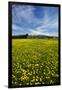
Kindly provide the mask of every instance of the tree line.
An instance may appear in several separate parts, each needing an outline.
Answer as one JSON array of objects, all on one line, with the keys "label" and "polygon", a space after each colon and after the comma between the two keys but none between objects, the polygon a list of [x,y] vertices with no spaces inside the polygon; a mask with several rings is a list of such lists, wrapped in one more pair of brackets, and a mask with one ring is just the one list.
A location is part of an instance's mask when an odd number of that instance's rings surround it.
[{"label": "tree line", "polygon": [[23,34],[25,35],[18,35],[12,36],[12,38],[17,39],[18,38],[19,39],[23,39],[28,37],[28,34]]},{"label": "tree line", "polygon": [[45,38],[57,38],[59,37],[52,36],[40,35],[32,35],[24,34],[22,35],[15,35],[11,37],[14,39],[31,39],[40,38],[38,39]]}]

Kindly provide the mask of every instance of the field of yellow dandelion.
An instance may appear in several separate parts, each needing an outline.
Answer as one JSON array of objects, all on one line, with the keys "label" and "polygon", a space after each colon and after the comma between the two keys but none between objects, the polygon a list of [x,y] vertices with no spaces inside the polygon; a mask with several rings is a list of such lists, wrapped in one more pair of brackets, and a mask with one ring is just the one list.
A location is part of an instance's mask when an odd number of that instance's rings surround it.
[{"label": "field of yellow dandelion", "polygon": [[32,85],[36,85],[51,84],[58,84],[59,82],[59,78],[58,63],[59,63],[58,56],[58,40],[56,39],[12,39],[12,85],[15,86],[21,86]]}]

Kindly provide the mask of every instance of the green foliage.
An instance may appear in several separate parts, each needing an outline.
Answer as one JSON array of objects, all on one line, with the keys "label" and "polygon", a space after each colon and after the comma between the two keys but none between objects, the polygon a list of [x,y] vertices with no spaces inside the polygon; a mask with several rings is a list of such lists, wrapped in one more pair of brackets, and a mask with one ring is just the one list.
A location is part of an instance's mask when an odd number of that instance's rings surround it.
[{"label": "green foliage", "polygon": [[50,84],[57,84],[59,82],[59,78],[58,63],[58,40],[56,39],[13,39],[12,42],[12,85],[18,86],[31,85]]},{"label": "green foliage", "polygon": [[11,37],[14,39],[26,39],[28,36],[28,34],[21,34],[23,35],[17,35]]},{"label": "green foliage", "polygon": [[41,35],[31,35],[27,34],[24,34],[20,35],[16,35],[11,37],[14,39],[49,39],[47,38],[53,39],[57,39],[59,38],[55,36],[51,36]]}]

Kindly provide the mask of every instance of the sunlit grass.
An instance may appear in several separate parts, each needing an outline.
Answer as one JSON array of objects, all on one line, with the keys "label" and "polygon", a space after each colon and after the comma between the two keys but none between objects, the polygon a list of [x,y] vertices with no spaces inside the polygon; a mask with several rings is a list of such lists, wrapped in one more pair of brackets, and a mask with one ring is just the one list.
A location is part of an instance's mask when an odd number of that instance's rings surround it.
[{"label": "sunlit grass", "polygon": [[13,39],[12,42],[12,85],[19,86],[27,85],[31,85],[46,84],[57,84],[59,81],[58,76],[59,78],[58,64],[59,60],[58,62],[58,40],[56,39]]}]

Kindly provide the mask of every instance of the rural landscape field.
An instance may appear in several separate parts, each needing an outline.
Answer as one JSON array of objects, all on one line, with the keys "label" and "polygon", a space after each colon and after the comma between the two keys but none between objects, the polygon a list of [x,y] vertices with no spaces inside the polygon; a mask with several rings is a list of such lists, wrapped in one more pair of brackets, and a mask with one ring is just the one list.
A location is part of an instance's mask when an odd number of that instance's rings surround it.
[{"label": "rural landscape field", "polygon": [[58,39],[12,39],[12,85],[15,86],[20,86],[35,85],[41,85],[48,84],[46,85],[51,84],[58,84],[59,82],[59,75],[58,66],[59,68],[58,64],[59,66],[58,62],[59,64],[58,55]]},{"label": "rural landscape field", "polygon": [[12,30],[11,41],[12,41],[11,50],[12,51],[11,54],[12,63],[11,64],[12,72],[10,78],[11,76],[11,83],[12,87],[16,87],[33,86],[38,86],[59,85],[60,83],[60,78],[59,61],[59,35],[60,31],[59,24],[59,16],[60,16],[59,12],[59,8],[58,4],[57,6],[51,5],[53,6],[48,5],[36,4],[37,5],[33,4],[17,4],[13,3],[11,9],[12,7],[12,12],[9,14],[13,16],[12,17],[10,20],[12,22],[10,26],[10,33]]}]

